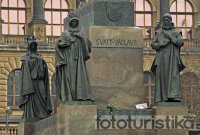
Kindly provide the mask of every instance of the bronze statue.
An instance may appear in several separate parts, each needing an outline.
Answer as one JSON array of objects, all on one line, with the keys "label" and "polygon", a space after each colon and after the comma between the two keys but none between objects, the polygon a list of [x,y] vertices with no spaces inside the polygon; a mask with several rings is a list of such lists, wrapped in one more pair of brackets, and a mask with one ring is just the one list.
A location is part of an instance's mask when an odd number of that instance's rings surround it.
[{"label": "bronze statue", "polygon": [[22,64],[21,68],[22,74],[22,89],[20,95],[20,105],[19,107],[24,111],[23,118],[26,121],[36,121],[47,117],[50,116],[50,115],[52,111],[52,107],[50,97],[49,80],[47,64],[39,53],[37,47],[38,45],[34,37],[30,37],[26,40],[28,41],[28,46],[27,50],[26,55],[22,57]]},{"label": "bronze statue", "polygon": [[155,75],[155,92],[154,99],[155,103],[162,102],[180,102],[182,98],[181,93],[181,88],[180,71],[181,71],[185,68],[180,57],[180,50],[184,43],[181,33],[175,30],[171,15],[167,13],[163,15],[162,20],[162,28],[157,34],[151,45],[151,46],[155,51],[156,49],[156,58],[155,58],[151,68],[152,71]]},{"label": "bronze statue", "polygon": [[94,100],[93,97],[90,85],[85,62],[86,61],[90,58],[89,54],[91,51],[91,44],[89,40],[81,35],[79,31],[79,19],[71,14],[69,24],[69,29],[63,32],[56,46],[55,60],[56,60],[55,64],[56,68],[56,85],[58,93],[59,99],[60,97],[61,102],[70,101],[78,101]]}]

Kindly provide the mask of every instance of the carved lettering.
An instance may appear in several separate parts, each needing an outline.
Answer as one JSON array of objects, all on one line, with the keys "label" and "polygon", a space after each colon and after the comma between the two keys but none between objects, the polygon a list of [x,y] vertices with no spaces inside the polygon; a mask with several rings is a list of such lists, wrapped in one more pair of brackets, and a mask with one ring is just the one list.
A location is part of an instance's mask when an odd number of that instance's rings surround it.
[{"label": "carved lettering", "polygon": [[102,46],[137,46],[137,41],[136,40],[132,40],[118,39],[96,39],[95,43],[98,47],[99,45]]}]

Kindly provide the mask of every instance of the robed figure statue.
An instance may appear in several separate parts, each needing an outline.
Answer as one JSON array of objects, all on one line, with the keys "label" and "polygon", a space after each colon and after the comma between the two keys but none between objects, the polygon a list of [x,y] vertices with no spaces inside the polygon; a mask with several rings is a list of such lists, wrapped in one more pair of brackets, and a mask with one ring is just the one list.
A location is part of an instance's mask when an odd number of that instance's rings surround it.
[{"label": "robed figure statue", "polygon": [[73,16],[71,17],[70,18],[69,25],[69,29],[64,31],[61,35],[61,36],[55,47],[56,51],[55,50],[56,82],[56,86],[58,93],[59,99],[60,97],[61,102],[70,101],[85,101],[87,100],[94,101],[90,85],[88,76],[85,62],[90,58],[89,54],[91,51],[91,44],[89,40],[80,34],[79,29],[79,19]]},{"label": "robed figure statue", "polygon": [[26,55],[22,57],[21,61],[22,61],[21,69],[22,73],[22,84],[20,96],[20,105],[19,107],[24,111],[23,118],[26,121],[36,121],[47,117],[50,116],[50,115],[52,111],[52,107],[50,97],[49,80],[47,64],[46,63],[40,54],[38,53],[37,46],[38,45],[34,37],[30,37],[26,40],[28,41],[28,46],[27,50]]},{"label": "robed figure statue", "polygon": [[162,102],[180,102],[182,99],[181,88],[180,71],[181,71],[185,68],[180,57],[180,50],[184,43],[181,33],[175,30],[174,25],[172,22],[172,18],[170,14],[166,13],[162,18],[162,28],[157,34],[151,45],[151,46],[155,51],[156,49],[156,57],[152,65],[151,69],[155,75],[155,92],[154,99],[155,103]]}]

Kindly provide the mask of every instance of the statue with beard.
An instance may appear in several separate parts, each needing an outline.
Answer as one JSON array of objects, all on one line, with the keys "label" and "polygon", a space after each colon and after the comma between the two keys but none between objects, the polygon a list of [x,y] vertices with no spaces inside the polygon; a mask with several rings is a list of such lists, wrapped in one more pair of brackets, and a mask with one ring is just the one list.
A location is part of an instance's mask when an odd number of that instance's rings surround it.
[{"label": "statue with beard", "polygon": [[56,78],[56,86],[60,100],[64,103],[66,101],[94,101],[90,85],[88,76],[85,62],[90,58],[89,54],[91,51],[91,45],[90,41],[86,38],[82,36],[82,35],[79,31],[79,19],[73,15],[73,12],[70,16],[69,25],[69,29],[63,32],[58,42],[57,42],[55,54]]},{"label": "statue with beard", "polygon": [[181,88],[180,71],[181,71],[185,68],[180,57],[180,50],[184,43],[181,33],[175,30],[174,25],[172,22],[172,18],[170,14],[167,13],[163,15],[162,20],[162,29],[157,34],[151,45],[152,49],[156,50],[156,56],[152,65],[151,69],[152,71],[155,75],[155,88],[154,101],[155,103],[162,102],[181,102],[182,98],[181,92]]},{"label": "statue with beard", "polygon": [[49,81],[48,70],[47,64],[39,53],[37,47],[38,45],[35,38],[34,37],[30,37],[26,40],[28,41],[28,46],[27,50],[26,55],[23,56],[21,62],[22,60],[21,72],[22,70],[22,79],[21,84],[22,82],[22,89],[20,95],[20,104],[19,108],[21,108],[24,112],[23,117],[24,121],[37,121],[47,117],[51,115],[52,109],[52,107],[50,97]]}]

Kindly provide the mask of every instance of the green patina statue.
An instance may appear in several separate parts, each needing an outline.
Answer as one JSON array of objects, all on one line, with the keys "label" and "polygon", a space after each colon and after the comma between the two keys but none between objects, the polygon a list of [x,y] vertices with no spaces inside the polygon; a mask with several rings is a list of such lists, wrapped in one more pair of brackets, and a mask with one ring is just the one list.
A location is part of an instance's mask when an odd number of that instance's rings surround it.
[{"label": "green patina statue", "polygon": [[157,34],[151,45],[151,46],[155,51],[156,49],[156,57],[152,65],[151,69],[152,71],[155,75],[155,92],[154,99],[155,103],[162,102],[179,102],[182,100],[181,89],[180,71],[181,71],[185,68],[180,57],[180,50],[181,48],[184,44],[181,32],[176,31],[172,22],[172,18],[170,14],[167,13],[163,15],[162,20],[162,28]]},{"label": "green patina statue", "polygon": [[79,19],[76,17],[72,15],[70,18],[69,25],[69,29],[65,31],[62,33],[60,38],[56,45],[55,59],[56,73],[56,85],[58,93],[59,99],[60,97],[61,102],[70,101],[94,101],[90,85],[86,67],[85,61],[89,59],[89,54],[91,51],[91,45],[90,41],[81,35],[79,31]]},{"label": "green patina statue", "polygon": [[50,97],[49,80],[47,64],[46,63],[42,57],[38,52],[37,47],[38,45],[34,37],[30,37],[26,40],[28,41],[28,46],[27,50],[26,55],[22,57],[22,64],[21,68],[22,74],[22,82],[21,80],[22,89],[20,95],[20,104],[19,108],[20,108],[24,111],[23,118],[26,121],[36,121],[47,117],[50,116],[50,115],[52,111],[52,107]]}]

